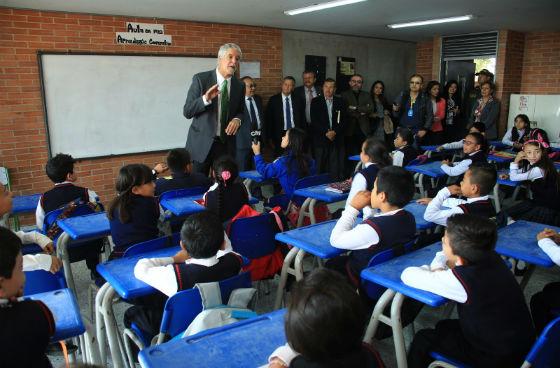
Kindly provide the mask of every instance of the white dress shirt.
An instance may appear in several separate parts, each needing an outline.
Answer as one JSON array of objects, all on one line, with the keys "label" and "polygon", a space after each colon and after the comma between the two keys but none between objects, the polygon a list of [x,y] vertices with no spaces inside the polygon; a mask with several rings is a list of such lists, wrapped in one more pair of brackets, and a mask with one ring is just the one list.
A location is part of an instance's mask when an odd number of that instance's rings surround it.
[{"label": "white dress shirt", "polygon": [[[47,254],[37,254],[33,255],[23,255],[23,271],[27,271],[42,270],[49,271],[51,266],[52,261],[52,257]],[[15,233],[24,245],[34,243],[39,245],[43,250],[48,244],[52,243],[52,240],[46,236],[36,231],[25,232],[23,231],[18,231],[13,233]]]},{"label": "white dress shirt", "polygon": [[[363,191],[367,189],[367,183],[365,177],[361,173],[357,173],[352,180],[351,188],[345,206],[346,208],[350,207],[351,202],[354,197],[359,191]],[[374,211],[370,206],[366,206],[363,210],[363,214],[364,218],[368,217],[373,216]],[[373,164],[369,162],[364,165],[364,169],[368,167]]]},{"label": "white dress shirt", "polygon": [[[507,144],[505,145],[513,146],[514,143],[519,143],[517,142],[513,142],[512,139],[512,129],[509,129],[505,134],[502,140],[502,143]],[[523,129],[519,130],[514,127],[513,129],[516,129],[518,133],[518,136],[521,137],[525,134],[525,129]]]},{"label": "white dress shirt", "polygon": [[451,166],[446,164],[441,165],[441,170],[446,174],[449,176],[458,176],[464,174],[472,163],[472,159],[470,159],[470,156],[472,156],[479,152],[479,150],[468,155],[468,157],[457,163],[453,165],[453,163]]},{"label": "white dress shirt", "polygon": [[[287,130],[291,128],[291,127],[295,127],[294,120],[293,102],[290,94],[287,96],[282,93],[281,95],[282,99],[282,111],[284,123],[284,130]],[[290,116],[291,118],[289,123],[287,120],[287,118],[285,113],[286,109],[286,98],[288,98],[290,107]]]},{"label": "white dress shirt", "polygon": [[538,245],[550,258],[555,264],[560,266],[560,246],[553,241],[552,239],[548,238],[544,238],[538,241]]},{"label": "white dress shirt", "polygon": [[442,147],[447,150],[457,149],[461,149],[462,148],[464,143],[464,139],[457,141],[443,144]]},{"label": "white dress shirt", "polygon": [[[463,214],[464,212],[458,205],[465,203],[470,203],[482,200],[486,200],[490,197],[488,195],[479,197],[469,198],[466,200],[456,199],[453,201],[447,201],[451,194],[448,188],[444,186],[437,194],[428,205],[424,214],[424,220],[435,223],[439,225],[446,226],[447,220],[449,217],[455,214]],[[442,208],[450,206],[452,208],[446,209]]]},{"label": "white dress shirt", "polygon": [[304,90],[306,102],[306,111],[305,109],[306,115],[306,119],[307,123],[311,123],[310,112],[310,108],[311,102],[313,98],[317,97],[317,93],[314,86],[313,85],[310,89],[304,86]]},{"label": "white dress shirt", "polygon": [[[372,226],[365,224],[359,224],[354,227],[359,211],[351,206],[346,207],[331,233],[330,242],[332,246],[339,249],[354,250],[366,249],[373,245],[378,244],[380,240],[379,235]],[[396,210],[377,214],[373,216],[388,216],[393,215],[402,210],[401,208]]]},{"label": "white dress shirt", "polygon": [[392,151],[391,155],[392,157],[392,163],[395,167],[396,166],[402,167],[404,158],[404,153],[401,151],[397,149],[397,150]]},{"label": "white dress shirt", "polygon": [[533,181],[544,177],[544,174],[541,168],[537,167],[536,166],[525,172],[524,173],[517,163],[511,162],[509,170],[509,179],[513,181]]}]

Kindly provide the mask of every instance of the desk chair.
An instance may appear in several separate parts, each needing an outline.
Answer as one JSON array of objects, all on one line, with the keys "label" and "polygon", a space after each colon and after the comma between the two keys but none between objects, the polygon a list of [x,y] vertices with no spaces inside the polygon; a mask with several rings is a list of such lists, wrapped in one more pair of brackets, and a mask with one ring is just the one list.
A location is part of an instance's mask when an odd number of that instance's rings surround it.
[{"label": "desk chair", "polygon": [[[168,299],[165,305],[159,334],[150,342],[133,323],[130,329],[123,330],[123,339],[126,351],[128,361],[131,367],[135,367],[133,354],[130,342],[132,341],[141,350],[148,346],[161,344],[168,339],[177,336],[185,331],[190,324],[202,310],[202,300],[198,288],[194,288],[186,290],[180,291]],[[219,282],[222,300],[228,300],[231,293],[235,289],[251,287],[251,281],[250,272],[240,274]]]},{"label": "desk chair", "polygon": [[[208,187],[197,186],[197,187],[188,188],[172,190],[167,191],[162,193],[159,197],[159,201],[164,199],[168,199],[180,197],[188,197],[198,195],[203,195],[208,189]],[[170,220],[171,231],[174,232],[180,229],[184,220],[185,220],[187,216],[182,216],[178,217],[173,215]]]},{"label": "desk chair", "polygon": [[173,241],[178,237],[179,233],[175,233],[170,236],[163,236],[132,245],[125,250],[123,257],[131,257],[140,254],[154,251],[160,249],[176,245],[179,245],[179,241],[175,242]]},{"label": "desk chair", "polygon": [[64,272],[61,268],[59,271],[54,274],[50,272],[42,270],[28,271],[25,272],[26,280],[24,288],[24,296],[66,288],[67,288],[66,281],[64,276]]},{"label": "desk chair", "polygon": [[[280,194],[270,197],[266,206],[271,207],[280,206],[286,215],[290,207],[291,203],[293,203],[299,206],[307,199],[292,194],[291,198],[284,194]],[[322,174],[318,175],[310,176],[298,179],[294,187],[294,192],[298,189],[300,189],[318,185],[330,183],[332,180],[329,174]]]},{"label": "desk chair", "polygon": [[[560,317],[550,322],[545,328],[527,355],[521,367],[522,368],[543,368],[556,366],[558,362],[558,346],[560,346]],[[464,368],[468,368],[469,366],[450,359],[436,352],[431,352],[430,355],[436,360],[429,365],[429,368],[441,367],[448,368],[453,368],[457,367]]]}]

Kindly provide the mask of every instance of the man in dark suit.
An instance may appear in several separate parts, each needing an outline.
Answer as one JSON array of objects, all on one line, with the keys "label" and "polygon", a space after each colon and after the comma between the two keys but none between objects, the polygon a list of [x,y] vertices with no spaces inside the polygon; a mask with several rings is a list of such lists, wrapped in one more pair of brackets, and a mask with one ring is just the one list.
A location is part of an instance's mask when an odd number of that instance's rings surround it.
[{"label": "man in dark suit", "polygon": [[252,133],[259,141],[263,141],[262,133],[265,126],[262,111],[262,101],[261,97],[255,94],[256,84],[250,76],[246,76],[241,79],[245,85],[245,96],[244,113],[240,128],[236,135],[236,161],[240,171],[250,170],[253,165],[252,152],[251,146],[252,142]]},{"label": "man in dark suit", "polygon": [[215,159],[225,154],[235,155],[235,135],[240,127],[243,114],[243,109],[245,90],[245,85],[234,76],[235,71],[242,54],[238,44],[228,43],[221,46],[218,53],[218,65],[216,69],[194,75],[185,103],[183,113],[187,119],[193,119],[189,131],[186,144],[186,148],[192,155],[195,171],[208,174],[210,167]]},{"label": "man in dark suit", "polygon": [[310,151],[313,152],[312,143],[312,139],[311,118],[310,111],[311,101],[316,97],[322,94],[320,86],[316,84],[316,75],[314,71],[309,70],[305,70],[302,74],[303,85],[295,88],[293,93],[295,97],[299,100],[302,105],[304,105],[306,126],[305,129],[307,132],[308,137],[307,138],[309,146]]},{"label": "man in dark suit", "polygon": [[305,115],[304,108],[299,100],[294,97],[292,93],[295,85],[295,79],[291,76],[287,76],[283,79],[281,93],[271,96],[268,102],[265,115],[265,119],[267,123],[266,136],[274,151],[275,156],[279,156],[282,150],[280,146],[282,138],[287,130],[294,127],[304,128]]},{"label": "man in dark suit", "polygon": [[344,139],[344,132],[346,121],[346,107],[342,98],[333,95],[336,87],[336,82],[331,78],[327,78],[323,85],[323,95],[313,99],[311,105],[311,117],[313,132],[314,151],[317,168],[319,173],[327,172],[331,174],[332,178],[336,180],[341,180],[344,176],[344,164],[345,160]]}]

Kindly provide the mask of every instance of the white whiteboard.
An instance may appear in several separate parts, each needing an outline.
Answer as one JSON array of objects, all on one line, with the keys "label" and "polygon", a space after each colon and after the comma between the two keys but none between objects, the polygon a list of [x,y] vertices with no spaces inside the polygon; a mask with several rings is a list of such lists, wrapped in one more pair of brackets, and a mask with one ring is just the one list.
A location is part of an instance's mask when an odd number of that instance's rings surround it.
[{"label": "white whiteboard", "polygon": [[93,157],[164,150],[185,146],[190,121],[183,116],[183,107],[193,75],[216,67],[216,59],[200,57],[97,55],[41,54],[42,72],[50,148],[53,155],[61,152],[69,154],[76,158]]},{"label": "white whiteboard", "polygon": [[526,95],[512,94],[510,97],[510,102],[508,120],[508,130],[512,128],[515,116],[519,114],[526,114],[529,118],[531,122],[536,122],[536,126],[546,131],[551,142],[560,142],[560,95]]}]

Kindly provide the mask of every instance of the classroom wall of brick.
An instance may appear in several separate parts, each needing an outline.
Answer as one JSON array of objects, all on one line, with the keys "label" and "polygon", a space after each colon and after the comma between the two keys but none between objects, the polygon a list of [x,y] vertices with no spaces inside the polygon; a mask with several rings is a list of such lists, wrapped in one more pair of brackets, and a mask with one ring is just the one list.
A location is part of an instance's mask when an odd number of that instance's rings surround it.
[{"label": "classroom wall of brick", "polygon": [[416,73],[423,76],[424,80],[428,80],[432,74],[433,63],[435,59],[433,53],[434,49],[432,40],[418,42],[416,46]]},{"label": "classroom wall of brick", "polygon": [[[257,93],[266,100],[280,88],[282,69],[282,39],[281,30],[272,28],[224,24],[217,24],[117,16],[108,16],[0,8],[0,166],[8,167],[13,191],[17,194],[43,192],[52,185],[44,172],[44,166],[48,156],[46,134],[37,57],[37,50],[51,51],[153,54],[157,53],[208,56],[216,55],[220,45],[227,42],[236,42],[243,50],[243,60],[261,61],[261,77],[258,81]],[[96,191],[105,204],[114,197],[114,181],[120,166],[131,163],[143,163],[150,165],[165,159],[165,152],[159,152],[94,159],[86,159],[77,164],[78,183]],[[173,45],[168,47],[129,45],[117,45],[115,39],[115,32],[126,32],[125,25],[127,21],[163,24],[165,33],[172,36]]]},{"label": "classroom wall of brick", "polygon": [[522,70],[523,68],[520,93],[533,94],[560,94],[560,32],[533,32],[525,34],[525,43]]}]

